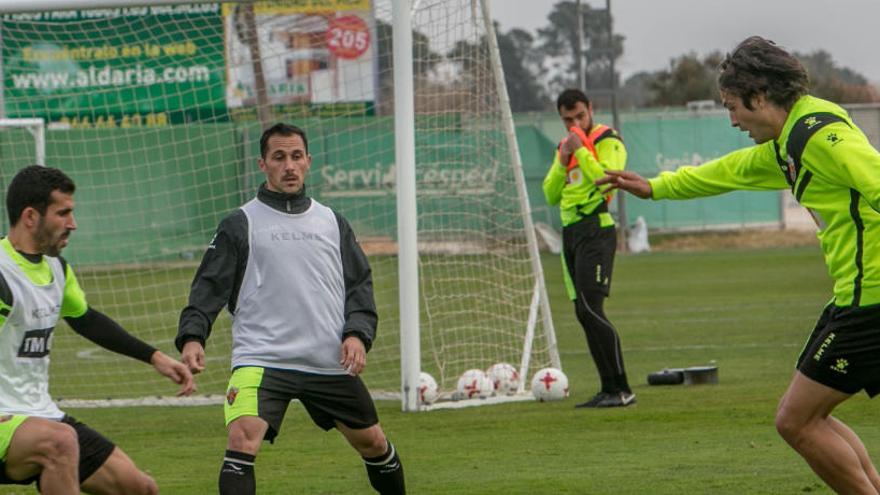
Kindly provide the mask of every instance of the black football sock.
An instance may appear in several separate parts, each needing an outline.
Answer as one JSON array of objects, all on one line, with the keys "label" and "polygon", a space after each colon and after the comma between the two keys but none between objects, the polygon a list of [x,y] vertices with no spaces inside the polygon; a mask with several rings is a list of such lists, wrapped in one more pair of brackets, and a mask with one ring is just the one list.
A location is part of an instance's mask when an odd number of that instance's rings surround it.
[{"label": "black football sock", "polygon": [[255,495],[256,491],[255,485],[254,466],[255,456],[237,451],[226,450],[219,478],[219,495]]},{"label": "black football sock", "polygon": [[378,457],[372,458],[363,458],[371,485],[376,491],[382,495],[402,495],[406,493],[403,468],[395,448],[390,441],[387,444],[387,449],[386,453]]}]

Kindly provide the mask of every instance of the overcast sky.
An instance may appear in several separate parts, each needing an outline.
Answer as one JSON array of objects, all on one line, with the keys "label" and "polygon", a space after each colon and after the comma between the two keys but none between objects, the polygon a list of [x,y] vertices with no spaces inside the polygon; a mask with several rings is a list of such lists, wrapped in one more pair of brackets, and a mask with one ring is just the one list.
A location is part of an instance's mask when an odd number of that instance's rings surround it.
[{"label": "overcast sky", "polygon": [[[610,0],[615,32],[625,36],[624,54],[617,66],[624,79],[637,71],[665,69],[672,58],[692,52],[702,55],[717,49],[727,53],[740,41],[751,35],[761,35],[792,51],[807,53],[820,49],[827,50],[838,65],[851,68],[876,83],[880,81],[880,0]],[[517,26],[535,34],[537,28],[547,26],[547,16],[558,0],[491,0],[491,12],[504,32]],[[604,8],[605,0],[582,0],[593,7]]]}]

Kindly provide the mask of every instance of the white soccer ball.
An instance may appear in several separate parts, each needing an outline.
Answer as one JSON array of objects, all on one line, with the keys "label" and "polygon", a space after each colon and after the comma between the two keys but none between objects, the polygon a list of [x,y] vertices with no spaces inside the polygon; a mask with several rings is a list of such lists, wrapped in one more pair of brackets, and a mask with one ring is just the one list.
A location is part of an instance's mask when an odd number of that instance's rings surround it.
[{"label": "white soccer ball", "polygon": [[569,396],[569,388],[567,376],[561,370],[554,368],[544,368],[535,373],[532,379],[531,386],[532,392],[535,398],[540,402],[561,400]]},{"label": "white soccer ball", "polygon": [[456,392],[457,397],[461,399],[472,399],[477,398],[484,399],[492,395],[493,389],[493,384],[485,372],[479,369],[471,369],[464,372],[459,379],[457,383]]},{"label": "white soccer ball", "polygon": [[421,372],[419,377],[418,398],[420,405],[429,405],[435,402],[438,397],[438,386],[434,378],[429,373]]},{"label": "white soccer ball", "polygon": [[496,363],[487,370],[487,374],[492,382],[495,395],[512,395],[516,393],[520,383],[520,379],[519,374],[516,368],[510,364],[506,363]]}]

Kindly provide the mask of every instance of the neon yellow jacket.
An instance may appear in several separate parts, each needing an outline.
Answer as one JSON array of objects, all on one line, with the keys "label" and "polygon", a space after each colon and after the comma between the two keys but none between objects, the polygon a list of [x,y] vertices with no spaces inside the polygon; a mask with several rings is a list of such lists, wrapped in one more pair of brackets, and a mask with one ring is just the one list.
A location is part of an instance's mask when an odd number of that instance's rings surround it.
[{"label": "neon yellow jacket", "polygon": [[[819,227],[818,235],[829,272],[834,281],[834,304],[841,306],[866,306],[880,303],[880,155],[844,110],[836,104],[810,96],[804,96],[794,104],[778,139],[739,150],[699,166],[684,166],[673,172],[665,172],[650,180],[653,199],[684,199],[715,195],[734,190],[776,190],[790,187],[786,177],[793,178],[791,187],[799,203],[809,209]],[[796,138],[789,139],[797,123],[799,129],[817,129],[803,144],[799,171],[794,168],[796,153],[786,147],[798,145]],[[811,115],[818,113],[832,114],[833,118]]]},{"label": "neon yellow jacket", "polygon": [[[627,154],[624,144],[615,133],[607,138],[598,140],[595,145],[598,161],[584,145],[573,153],[578,163],[578,167],[567,172],[566,165],[561,163],[558,149],[555,153],[553,162],[543,182],[543,190],[547,204],[553,206],[559,204],[563,227],[573,224],[583,219],[583,213],[588,213],[596,209],[605,199],[593,181],[605,175],[603,170],[624,170]],[[600,213],[600,225],[604,227],[615,225],[610,213]]]}]

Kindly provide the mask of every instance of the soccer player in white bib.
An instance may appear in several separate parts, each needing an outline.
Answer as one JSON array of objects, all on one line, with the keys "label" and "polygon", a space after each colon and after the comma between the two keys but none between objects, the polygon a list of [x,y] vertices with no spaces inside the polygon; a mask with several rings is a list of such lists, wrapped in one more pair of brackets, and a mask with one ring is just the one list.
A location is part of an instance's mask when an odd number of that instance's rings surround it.
[{"label": "soccer player in white bib", "polygon": [[64,318],[74,331],[104,348],[151,364],[158,372],[181,385],[179,394],[188,395],[195,390],[191,372],[187,367],[129,334],[113,320],[89,306],[70,265],[60,255],[76,225],[73,213],[75,185],[69,177],[57,169],[33,165],[20,170],[9,183],[6,202],[11,227],[7,237],[0,240],[0,484],[30,484],[36,481],[42,494],[154,494],[159,492],[154,480],[135,466],[131,459],[108,439],[60,410],[48,393],[48,370],[53,330],[59,318]]},{"label": "soccer player in white bib", "polygon": [[372,400],[360,376],[376,332],[377,318],[369,264],[345,218],[306,195],[304,181],[311,164],[305,131],[292,125],[276,124],[262,133],[259,166],[266,177],[255,198],[222,220],[195,275],[187,307],[182,311],[176,343],[184,361],[196,373],[204,369],[204,343],[220,310],[226,305],[233,318],[232,372],[224,406],[228,440],[219,480],[219,494],[251,495],[256,492],[254,462],[263,440],[275,441],[290,401],[298,398],[319,428],[339,430],[363,459],[371,486],[381,494],[405,494],[403,469],[396,451],[383,432]]}]

